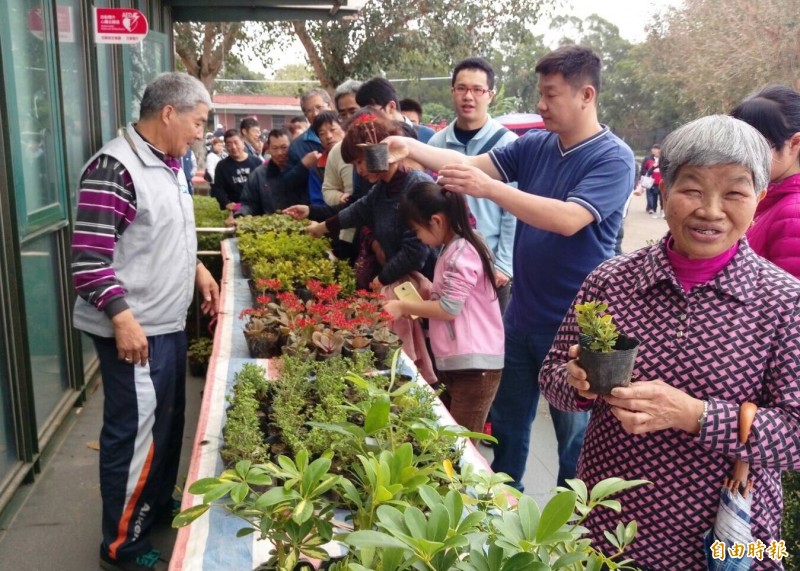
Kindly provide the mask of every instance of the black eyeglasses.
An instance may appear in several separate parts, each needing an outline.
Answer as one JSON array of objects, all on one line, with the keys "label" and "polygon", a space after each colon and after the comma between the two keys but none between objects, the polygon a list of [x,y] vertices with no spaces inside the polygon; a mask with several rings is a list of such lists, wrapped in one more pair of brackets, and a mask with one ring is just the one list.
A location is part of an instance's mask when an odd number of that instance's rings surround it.
[{"label": "black eyeglasses", "polygon": [[469,92],[476,96],[482,96],[491,91],[490,89],[485,88],[476,86],[470,87],[462,85],[458,85],[452,88],[453,92],[461,96],[465,95]]}]

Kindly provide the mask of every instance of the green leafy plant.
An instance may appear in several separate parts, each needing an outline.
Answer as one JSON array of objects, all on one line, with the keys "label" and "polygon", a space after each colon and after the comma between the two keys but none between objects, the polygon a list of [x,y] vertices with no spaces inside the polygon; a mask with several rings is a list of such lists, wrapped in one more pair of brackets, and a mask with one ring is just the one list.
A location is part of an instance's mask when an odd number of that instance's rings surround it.
[{"label": "green leafy plant", "polygon": [[198,232],[198,250],[203,251],[218,251],[220,247],[220,242],[231,235],[229,230],[225,227],[226,211],[220,210],[218,202],[213,198],[204,196],[194,195],[193,197],[195,221],[196,228],[209,228],[220,229],[220,232]]},{"label": "green leafy plant", "polygon": [[264,431],[262,427],[262,421],[264,417],[260,404],[269,390],[264,369],[253,364],[245,364],[241,370],[235,375],[233,393],[227,398],[230,405],[227,412],[227,420],[223,433],[224,444],[221,453],[222,458],[228,462],[237,462],[244,459],[262,463],[268,457]]},{"label": "green leafy plant", "polygon": [[329,554],[321,547],[333,538],[332,518],[334,505],[324,497],[340,481],[340,477],[329,472],[331,462],[328,456],[309,462],[308,452],[300,451],[294,460],[286,456],[280,456],[277,463],[254,464],[249,461],[239,461],[233,469],[225,470],[219,477],[202,479],[195,482],[188,488],[191,493],[203,496],[203,503],[183,511],[173,519],[173,527],[185,527],[215,505],[242,519],[246,525],[237,532],[237,538],[258,532],[260,539],[267,539],[273,544],[272,556],[265,566],[282,571],[293,569],[302,556],[326,561]]},{"label": "green leafy plant", "polygon": [[783,560],[786,571],[800,571],[800,472],[784,472],[782,478],[784,498],[784,507],[782,523],[782,536],[786,543],[787,552],[793,555]]},{"label": "green leafy plant", "polygon": [[240,238],[248,234],[254,234],[258,235],[268,232],[287,234],[303,234],[308,224],[308,220],[296,220],[287,215],[277,213],[264,216],[245,216],[237,219],[236,235]]},{"label": "green leafy plant", "polygon": [[[628,567],[622,555],[638,530],[632,521],[605,534],[616,550],[606,555],[593,548],[583,523],[594,509],[621,510],[621,503],[610,496],[645,482],[612,478],[598,483],[590,492],[581,480],[570,480],[541,511],[533,500],[508,487],[509,476],[479,471],[467,464],[457,473],[453,467],[458,461],[458,437],[478,437],[460,427],[440,426],[432,409],[433,394],[397,373],[398,352],[388,374],[366,375],[367,362],[338,357],[324,363],[286,357],[280,382],[267,384],[262,371],[249,368],[237,382],[248,386],[239,397],[270,394],[275,428],[284,431],[290,445],[275,459],[256,464],[239,462],[217,478],[204,479],[192,485],[189,492],[203,496],[203,503],[180,513],[173,524],[186,526],[215,505],[246,521],[239,535],[256,533],[276,546],[268,566],[287,571],[303,556],[327,560],[321,546],[335,538],[350,547],[343,561],[332,563],[328,569],[342,571],[429,569],[460,569],[465,571],[570,569],[599,571],[603,564],[613,570]],[[336,535],[333,529],[332,512],[341,507],[353,514]],[[251,418],[258,415],[249,403]]]},{"label": "green leafy plant", "polygon": [[589,301],[582,304],[575,304],[575,316],[581,333],[592,339],[588,346],[590,350],[605,352],[613,351],[619,335],[611,314],[607,313],[608,305],[604,303],[595,301]]},{"label": "green leafy plant", "polygon": [[210,357],[213,351],[213,340],[207,337],[198,337],[189,342],[188,346],[187,355],[190,362],[202,365],[206,365],[209,363]]},{"label": "green leafy plant", "polygon": [[614,533],[606,532],[605,536],[619,550],[609,556],[592,547],[590,540],[584,537],[589,531],[581,525],[590,512],[601,507],[619,512],[621,504],[609,497],[626,489],[647,483],[641,480],[625,481],[615,478],[600,481],[589,493],[581,480],[568,480],[571,489],[559,488],[557,493],[541,510],[532,498],[516,493],[516,502],[506,502],[490,510],[477,509],[474,488],[464,487],[476,478],[474,473],[452,481],[449,489],[438,490],[422,483],[416,492],[421,500],[421,508],[409,503],[377,506],[375,529],[359,529],[341,538],[355,549],[341,568],[363,571],[367,569],[425,569],[436,570],[459,569],[464,571],[511,570],[589,569],[598,571],[604,565],[609,569],[626,569],[631,562],[620,557],[637,533],[637,523],[619,524]]}]

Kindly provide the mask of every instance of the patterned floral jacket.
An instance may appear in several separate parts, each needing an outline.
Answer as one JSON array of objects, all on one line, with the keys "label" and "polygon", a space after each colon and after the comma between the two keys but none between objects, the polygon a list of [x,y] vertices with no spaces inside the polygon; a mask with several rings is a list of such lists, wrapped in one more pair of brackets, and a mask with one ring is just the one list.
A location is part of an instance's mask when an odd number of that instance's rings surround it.
[{"label": "patterned floral jacket", "polygon": [[[638,537],[625,555],[652,569],[706,570],[702,545],[704,532],[713,525],[720,496],[720,485],[737,457],[748,460],[754,485],[752,530],[754,538],[768,545],[779,538],[782,507],[780,471],[800,469],[800,282],[755,254],[743,238],[735,256],[715,278],[685,294],[668,262],[664,239],[660,244],[606,261],[588,276],[576,298],[576,303],[598,299],[608,303],[620,330],[641,340],[633,376],[640,381],[659,379],[697,398],[709,400],[707,420],[698,436],[672,429],[641,435],[626,434],[601,397],[593,402],[581,399],[565,379],[568,346],[578,343],[578,328],[571,308],[539,373],[541,389],[549,402],[561,410],[592,410],[577,474],[590,486],[607,477],[650,480],[654,484],[636,488],[618,496],[623,508],[621,516],[609,510],[599,510],[586,522],[596,542],[607,554],[615,551],[603,538],[603,529],[613,531],[618,521],[638,521]],[[737,443],[738,408],[745,401],[754,401],[759,407],[747,445]],[[754,562],[753,569],[782,569],[781,563],[766,556]]]}]

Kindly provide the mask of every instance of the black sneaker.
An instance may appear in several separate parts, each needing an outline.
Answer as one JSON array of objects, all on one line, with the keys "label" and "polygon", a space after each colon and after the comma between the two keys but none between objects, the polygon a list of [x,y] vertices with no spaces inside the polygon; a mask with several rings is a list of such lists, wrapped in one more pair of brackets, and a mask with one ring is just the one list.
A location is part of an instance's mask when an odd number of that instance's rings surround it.
[{"label": "black sneaker", "polygon": [[117,561],[110,559],[103,549],[101,548],[99,563],[101,569],[108,571],[166,571],[168,568],[167,561],[162,558],[159,550],[154,549],[137,557],[133,560]]}]

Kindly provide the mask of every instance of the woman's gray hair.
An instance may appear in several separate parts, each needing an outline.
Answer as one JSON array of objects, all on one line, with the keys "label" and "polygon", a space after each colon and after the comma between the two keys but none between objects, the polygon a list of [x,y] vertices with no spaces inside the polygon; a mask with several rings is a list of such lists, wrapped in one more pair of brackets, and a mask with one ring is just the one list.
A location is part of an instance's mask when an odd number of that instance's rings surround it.
[{"label": "woman's gray hair", "polygon": [[211,110],[212,104],[208,91],[201,81],[194,77],[182,72],[166,72],[159,75],[147,85],[140,106],[140,119],[144,119],[157,116],[164,107],[168,105],[173,107],[180,113],[193,110],[200,104],[204,104]]},{"label": "woman's gray hair", "polygon": [[661,175],[667,191],[674,183],[681,168],[685,166],[706,167],[730,164],[739,164],[751,172],[757,195],[769,184],[772,158],[771,149],[765,138],[754,128],[744,122],[725,115],[712,115],[697,119],[680,127],[668,135],[661,146],[661,153],[659,163]]}]

